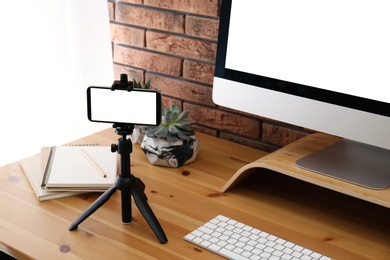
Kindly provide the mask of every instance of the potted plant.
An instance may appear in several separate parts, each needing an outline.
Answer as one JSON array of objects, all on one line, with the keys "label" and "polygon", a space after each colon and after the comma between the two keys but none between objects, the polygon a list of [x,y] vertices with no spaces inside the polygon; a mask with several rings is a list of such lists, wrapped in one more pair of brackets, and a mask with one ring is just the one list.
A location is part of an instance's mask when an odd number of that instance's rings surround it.
[{"label": "potted plant", "polygon": [[[131,135],[129,136],[132,142],[132,143],[141,144],[142,141],[145,135],[146,129],[150,126],[139,125],[135,125],[133,131]],[[150,78],[143,86],[140,80],[138,83],[134,78],[133,81],[133,88],[150,89]]]},{"label": "potted plant", "polygon": [[178,167],[193,162],[196,158],[199,148],[199,140],[195,134],[195,130],[192,125],[196,122],[185,120],[190,112],[186,110],[179,112],[179,105],[174,104],[169,108],[162,107],[162,117],[160,125],[153,127],[149,127],[141,144],[141,147],[151,164],[170,167]]}]

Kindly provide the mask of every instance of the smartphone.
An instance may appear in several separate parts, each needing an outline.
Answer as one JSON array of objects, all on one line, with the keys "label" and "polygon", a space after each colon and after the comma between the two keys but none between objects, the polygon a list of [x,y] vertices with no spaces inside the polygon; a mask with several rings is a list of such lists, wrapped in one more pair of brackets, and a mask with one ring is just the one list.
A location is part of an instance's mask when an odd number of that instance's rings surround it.
[{"label": "smartphone", "polygon": [[87,101],[88,119],[93,122],[114,123],[122,123],[138,125],[159,125],[161,121],[161,94],[158,90],[140,89],[134,89],[130,91],[117,89],[113,90],[109,87],[101,87],[91,86],[87,88]]}]

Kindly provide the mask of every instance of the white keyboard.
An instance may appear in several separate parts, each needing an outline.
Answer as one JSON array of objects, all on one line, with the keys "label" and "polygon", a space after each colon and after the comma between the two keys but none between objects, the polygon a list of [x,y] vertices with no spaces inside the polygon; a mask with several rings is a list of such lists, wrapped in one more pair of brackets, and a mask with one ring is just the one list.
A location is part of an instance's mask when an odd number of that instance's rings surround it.
[{"label": "white keyboard", "polygon": [[218,215],[195,230],[184,236],[184,240],[192,243],[226,258],[231,259],[300,259],[298,260],[314,259],[327,260],[331,258],[318,253],[255,228],[221,215]]}]

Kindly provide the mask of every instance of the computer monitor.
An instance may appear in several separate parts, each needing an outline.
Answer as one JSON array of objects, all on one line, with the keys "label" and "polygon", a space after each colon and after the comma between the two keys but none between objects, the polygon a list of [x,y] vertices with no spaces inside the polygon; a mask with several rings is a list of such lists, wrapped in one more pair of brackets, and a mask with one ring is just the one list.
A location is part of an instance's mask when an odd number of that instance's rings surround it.
[{"label": "computer monitor", "polygon": [[213,99],[216,104],[271,119],[342,137],[343,141],[298,161],[297,166],[373,189],[384,189],[390,185],[390,76],[390,18],[387,11],[388,3],[382,0],[346,0],[342,1],[280,0],[267,1],[263,0],[222,0],[219,34],[213,91]]}]

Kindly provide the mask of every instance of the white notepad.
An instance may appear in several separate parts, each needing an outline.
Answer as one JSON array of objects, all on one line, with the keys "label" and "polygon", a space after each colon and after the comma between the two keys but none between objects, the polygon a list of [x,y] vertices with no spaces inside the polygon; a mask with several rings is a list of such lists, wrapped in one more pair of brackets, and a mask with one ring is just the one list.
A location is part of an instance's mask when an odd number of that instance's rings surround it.
[{"label": "white notepad", "polygon": [[[56,146],[51,148],[51,152],[45,171],[42,183],[42,188],[46,190],[69,191],[104,191],[114,185],[117,174],[117,154],[111,152],[111,148],[108,146]],[[107,176],[103,177],[97,168],[100,168]]]},{"label": "white notepad", "polygon": [[69,191],[52,191],[42,190],[41,186],[43,175],[42,162],[41,155],[33,155],[35,156],[28,157],[20,160],[21,165],[29,182],[36,196],[39,201],[43,201],[60,198],[78,195],[85,192]]}]

